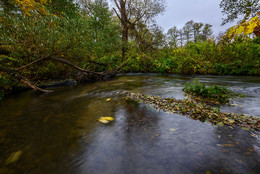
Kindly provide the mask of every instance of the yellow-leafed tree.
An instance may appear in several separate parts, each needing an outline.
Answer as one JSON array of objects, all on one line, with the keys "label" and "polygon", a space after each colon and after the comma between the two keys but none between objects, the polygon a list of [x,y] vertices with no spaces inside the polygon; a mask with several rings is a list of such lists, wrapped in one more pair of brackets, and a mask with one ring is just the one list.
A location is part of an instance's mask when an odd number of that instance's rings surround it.
[{"label": "yellow-leafed tree", "polygon": [[49,2],[51,1],[49,0],[13,0],[15,4],[19,6],[21,10],[25,15],[29,15],[30,17],[30,11],[36,11],[41,14],[44,15],[48,14],[47,13],[45,9],[45,8],[44,4],[45,5]]},{"label": "yellow-leafed tree", "polygon": [[253,18],[248,21],[243,22],[240,24],[232,27],[227,31],[226,36],[230,39],[232,39],[235,35],[239,35],[243,34],[245,35],[253,33],[257,36],[259,36],[260,34],[260,20],[259,15],[260,17],[260,12],[257,13],[258,16],[253,17]]}]

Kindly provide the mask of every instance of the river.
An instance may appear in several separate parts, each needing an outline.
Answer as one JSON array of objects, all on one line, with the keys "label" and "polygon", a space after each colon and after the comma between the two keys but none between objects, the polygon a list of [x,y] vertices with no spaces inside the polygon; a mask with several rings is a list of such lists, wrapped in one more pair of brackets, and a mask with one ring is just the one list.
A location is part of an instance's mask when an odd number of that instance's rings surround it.
[{"label": "river", "polygon": [[[118,174],[220,174],[260,174],[260,133],[243,129],[239,127],[233,127],[225,126],[221,127],[191,119],[181,115],[164,113],[144,104],[132,104],[125,101],[123,93],[126,91],[164,97],[185,98],[182,89],[184,84],[193,80],[195,76],[164,75],[154,74],[121,74],[111,81],[91,83],[79,86],[54,88],[55,93],[39,94],[32,91],[28,91],[13,95],[0,102],[0,174]],[[231,100],[236,105],[221,107],[221,111],[247,114],[260,116],[260,77],[238,76],[196,76],[201,83],[214,84],[225,86],[236,92],[246,94],[248,97]],[[102,116],[115,117],[114,121],[108,124],[103,124],[97,121]]]}]

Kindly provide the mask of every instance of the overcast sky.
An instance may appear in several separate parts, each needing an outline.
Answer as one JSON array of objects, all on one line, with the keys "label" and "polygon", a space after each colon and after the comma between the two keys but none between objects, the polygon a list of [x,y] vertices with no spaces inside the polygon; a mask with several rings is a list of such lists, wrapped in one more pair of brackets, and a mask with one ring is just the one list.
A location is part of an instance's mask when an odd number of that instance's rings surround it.
[{"label": "overcast sky", "polygon": [[158,16],[157,18],[157,22],[160,26],[164,28],[165,32],[170,28],[174,26],[177,26],[178,28],[182,28],[185,24],[187,22],[190,20],[194,20],[194,22],[199,22],[208,23],[212,25],[213,25],[214,35],[218,35],[219,31],[223,31],[236,24],[227,24],[223,26],[221,26],[222,19],[222,15],[221,10],[219,7],[219,4],[221,0],[165,0],[167,4],[167,6],[166,10],[163,15]]}]

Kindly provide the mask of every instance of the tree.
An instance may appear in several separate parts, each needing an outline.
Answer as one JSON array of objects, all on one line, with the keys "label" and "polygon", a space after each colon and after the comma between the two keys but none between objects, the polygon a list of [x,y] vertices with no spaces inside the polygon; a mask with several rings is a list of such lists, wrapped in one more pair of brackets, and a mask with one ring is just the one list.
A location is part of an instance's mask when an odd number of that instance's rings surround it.
[{"label": "tree", "polygon": [[[75,0],[47,0],[50,2],[47,5],[48,9],[53,13],[59,16],[63,16],[65,15],[69,17],[73,17],[77,14],[79,10],[79,6],[76,2]],[[42,0],[38,0],[40,1]]]},{"label": "tree", "polygon": [[[13,10],[17,10],[21,12],[26,15],[30,16],[31,14],[29,13],[33,11],[43,15],[47,14],[45,7],[50,1],[51,0],[2,0],[0,3],[0,9],[1,7],[4,9],[5,13],[8,13]],[[18,7],[20,8],[17,8]]]},{"label": "tree", "polygon": [[201,31],[201,27],[202,28],[204,24],[202,23],[195,22],[195,24],[194,22],[192,28],[193,26],[193,34],[194,42],[197,42],[199,39]]},{"label": "tree", "polygon": [[167,33],[167,37],[169,41],[169,45],[175,47],[173,48],[177,48],[179,39],[178,36],[179,38],[179,32],[176,26],[175,26],[171,28],[170,28]]},{"label": "tree", "polygon": [[164,0],[117,0],[113,0],[115,7],[113,9],[117,16],[120,20],[122,28],[122,40],[123,44],[122,51],[122,57],[124,60],[125,54],[127,50],[128,37],[129,29],[134,28],[134,27],[140,20],[147,21],[151,20],[156,16],[161,13],[165,10],[165,5]]},{"label": "tree", "polygon": [[260,0],[238,0],[240,1],[234,0],[222,0],[220,4],[220,8],[222,9],[222,13],[227,16],[224,18],[223,19],[222,25],[232,22],[240,17],[242,17],[242,22],[243,22],[254,16],[255,16],[256,13],[260,11]]},{"label": "tree", "polygon": [[213,32],[212,29],[212,25],[208,24],[205,24],[203,28],[201,36],[203,37],[201,39],[205,41],[206,40],[211,36],[212,36]]},{"label": "tree", "polygon": [[186,42],[187,43],[188,43],[192,37],[193,26],[194,22],[195,21],[191,20],[187,22],[183,28],[184,38],[185,36]]},{"label": "tree", "polygon": [[86,49],[90,55],[91,57],[100,58],[109,53],[112,53],[116,48],[117,50],[120,40],[119,42],[120,37],[118,33],[119,33],[120,27],[112,21],[112,14],[109,10],[108,4],[106,0],[82,0],[80,4],[84,7],[87,23],[86,27],[89,40],[88,48],[87,46]]},{"label": "tree", "polygon": [[[231,27],[226,33],[226,37],[227,35],[228,39],[232,39],[235,35],[241,35],[241,34],[245,35],[253,33],[257,36],[259,36],[260,34],[260,18],[257,16],[256,16],[251,19],[252,20],[246,21],[238,25]],[[257,14],[260,16],[260,13]]]},{"label": "tree", "polygon": [[183,46],[184,40],[184,34],[183,29],[181,29],[177,32],[179,33],[179,37],[181,48]]}]

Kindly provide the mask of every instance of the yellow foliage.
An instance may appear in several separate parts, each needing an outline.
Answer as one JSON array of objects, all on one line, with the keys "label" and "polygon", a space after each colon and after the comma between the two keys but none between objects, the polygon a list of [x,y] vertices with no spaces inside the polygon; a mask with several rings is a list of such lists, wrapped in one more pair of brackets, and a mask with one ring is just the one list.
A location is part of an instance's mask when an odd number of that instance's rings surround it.
[{"label": "yellow foliage", "polygon": [[51,1],[49,0],[14,0],[14,1],[21,9],[24,14],[30,16],[30,11],[36,11],[41,14],[44,15],[48,14],[47,13],[44,6],[46,4]]},{"label": "yellow foliage", "polygon": [[226,34],[226,36],[230,39],[232,39],[235,35],[239,35],[243,34],[245,35],[250,34],[254,32],[256,28],[260,26],[260,20],[258,16],[253,17],[251,20],[250,20],[242,23],[238,25],[231,27]]}]

